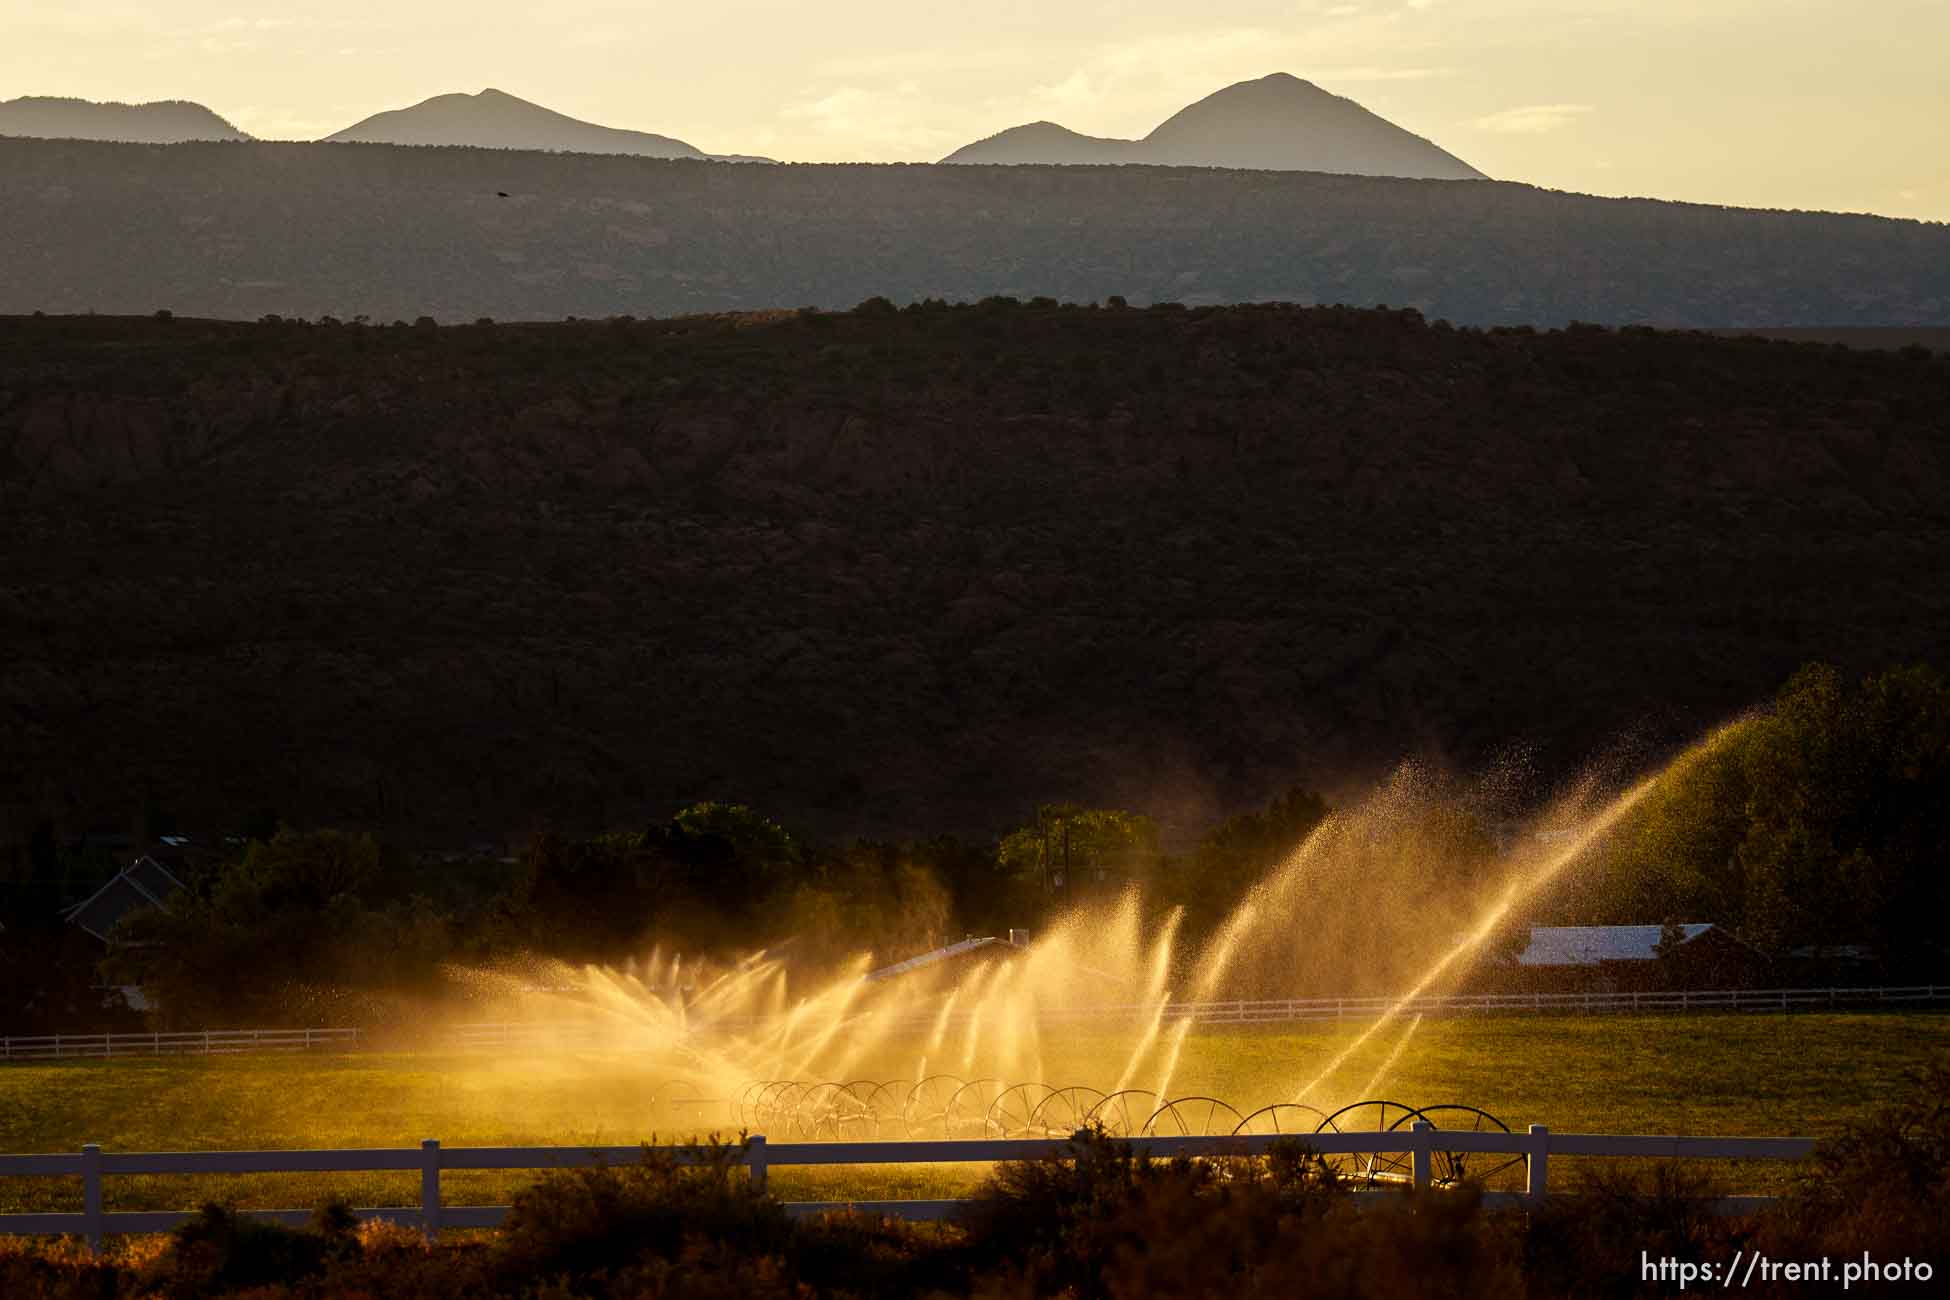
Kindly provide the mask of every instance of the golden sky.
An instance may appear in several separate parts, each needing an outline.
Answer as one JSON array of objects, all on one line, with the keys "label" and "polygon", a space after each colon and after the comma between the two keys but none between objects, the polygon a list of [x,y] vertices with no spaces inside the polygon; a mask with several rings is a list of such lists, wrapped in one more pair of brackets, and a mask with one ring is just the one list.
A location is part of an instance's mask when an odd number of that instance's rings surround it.
[{"label": "golden sky", "polygon": [[1568,190],[1743,205],[1859,211],[1950,221],[1950,0],[1239,0],[1028,3],[1023,0],[821,0],[817,3],[444,0],[284,0],[272,10],[206,0],[144,5],[93,0],[0,0],[0,96],[55,94],[128,101],[196,99],[259,137],[308,139],[439,93],[494,87],[595,122],[677,136],[709,152],[759,153],[789,160],[927,161],[1008,126],[1047,117],[1086,134],[1138,136],[1188,102],[1232,82],[1284,70],[1352,98],[1497,177]]}]

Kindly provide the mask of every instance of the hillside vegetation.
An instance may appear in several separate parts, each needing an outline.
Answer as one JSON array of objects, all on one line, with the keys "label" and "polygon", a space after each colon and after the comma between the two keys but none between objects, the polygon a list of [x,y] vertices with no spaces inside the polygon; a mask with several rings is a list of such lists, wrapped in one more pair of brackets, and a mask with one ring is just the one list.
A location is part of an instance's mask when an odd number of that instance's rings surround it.
[{"label": "hillside vegetation", "polygon": [[1201,311],[868,304],[849,314],[454,328],[99,319],[0,319],[0,807],[14,824],[122,825],[147,806],[202,827],[261,808],[293,820],[450,830],[647,825],[694,798],[740,799],[823,833],[998,831],[1052,798],[1139,809],[1191,830],[1303,780],[1326,792],[1416,751],[1471,763],[1529,743],[1540,783],[1621,738],[1679,738],[1768,696],[1803,661],[1827,658],[1849,673],[1950,656],[1950,364],[1941,358],[1644,331],[1478,332],[1431,326],[1412,313],[1264,307]]},{"label": "hillside vegetation", "polygon": [[1751,327],[1950,324],[1950,226],[1872,217],[1742,210],[1553,193],[1518,184],[1170,167],[733,165],[699,161],[385,145],[250,143],[157,146],[0,139],[0,312],[155,312],[251,319],[267,313],[455,322],[851,305],[866,298],[974,300],[994,294],[1198,305],[1262,300],[1407,306],[1457,323],[1558,325],[1568,322]]}]

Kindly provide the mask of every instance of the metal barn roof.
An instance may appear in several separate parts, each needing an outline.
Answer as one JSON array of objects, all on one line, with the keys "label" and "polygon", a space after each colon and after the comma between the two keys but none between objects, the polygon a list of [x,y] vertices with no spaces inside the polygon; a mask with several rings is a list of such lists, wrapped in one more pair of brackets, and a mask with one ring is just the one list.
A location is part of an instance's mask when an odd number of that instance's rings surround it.
[{"label": "metal barn roof", "polygon": [[874,982],[903,974],[991,946],[1010,948],[1022,946],[1015,937],[1024,932],[1011,931],[1008,937],[971,937],[957,943],[942,947],[868,973],[863,977],[866,982]]},{"label": "metal barn roof", "polygon": [[167,869],[145,855],[119,873],[87,899],[66,911],[66,918],[94,937],[106,942],[114,926],[127,915],[153,907],[167,911],[167,900],[184,887]]},{"label": "metal barn roof", "polygon": [[[1661,925],[1635,925],[1631,926],[1563,927],[1531,927],[1529,945],[1517,959],[1518,965],[1530,967],[1590,966],[1613,961],[1652,961],[1658,958],[1657,948],[1663,932]],[[1716,927],[1711,923],[1687,923],[1680,926],[1686,943]]]}]

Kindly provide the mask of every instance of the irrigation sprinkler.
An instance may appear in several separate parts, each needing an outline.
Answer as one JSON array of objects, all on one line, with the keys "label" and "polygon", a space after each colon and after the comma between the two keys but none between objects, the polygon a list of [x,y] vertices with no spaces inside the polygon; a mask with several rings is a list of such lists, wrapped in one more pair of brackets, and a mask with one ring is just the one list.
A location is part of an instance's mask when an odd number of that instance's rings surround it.
[{"label": "irrigation sprinkler", "polygon": [[949,1139],[973,1140],[990,1136],[987,1127],[987,1116],[994,1103],[1009,1086],[996,1078],[980,1078],[966,1083],[949,1100],[945,1110],[944,1123],[946,1135]]},{"label": "irrigation sprinkler", "polygon": [[1261,1108],[1245,1116],[1232,1131],[1236,1135],[1311,1135],[1322,1131],[1322,1124],[1327,1118],[1325,1113],[1314,1107],[1301,1103],[1275,1103]]},{"label": "irrigation sprinkler", "polygon": [[1036,1112],[1044,1100],[1056,1091],[1042,1082],[1014,1084],[1002,1091],[990,1105],[985,1121],[985,1137],[1007,1139],[1047,1136],[1035,1128]]},{"label": "irrigation sprinkler", "polygon": [[1109,1094],[1096,1104],[1085,1116],[1085,1125],[1100,1124],[1108,1135],[1130,1137],[1140,1135],[1144,1124],[1158,1107],[1159,1098],[1151,1091],[1138,1089],[1126,1089]]},{"label": "irrigation sprinkler", "polygon": [[913,1084],[910,1079],[885,1080],[872,1086],[865,1099],[868,1109],[875,1119],[875,1140],[899,1140],[908,1136],[904,1112],[905,1103]]},{"label": "irrigation sprinkler", "polygon": [[[1439,1186],[1451,1186],[1470,1181],[1486,1185],[1499,1174],[1523,1164],[1526,1158],[1520,1154],[1495,1154],[1446,1151],[1437,1147],[1433,1153],[1432,1181]],[[1455,1132],[1511,1132],[1501,1120],[1479,1108],[1456,1103],[1419,1108],[1390,1127],[1397,1129],[1406,1128],[1417,1120],[1425,1120],[1437,1129]]]},{"label": "irrigation sprinkler", "polygon": [[939,1074],[918,1081],[909,1092],[902,1109],[902,1118],[909,1137],[916,1139],[943,1138],[947,1136],[949,1102],[966,1082],[955,1075]]},{"label": "irrigation sprinkler", "polygon": [[[1125,1089],[1107,1094],[1093,1087],[936,1074],[913,1083],[903,1079],[835,1081],[755,1080],[743,1086],[727,1107],[750,1130],[770,1129],[801,1142],[1066,1138],[1091,1127],[1115,1137],[1290,1136],[1303,1143],[1311,1135],[1398,1132],[1424,1121],[1437,1133],[1510,1133],[1507,1124],[1483,1109],[1456,1102],[1420,1107],[1389,1099],[1364,1099],[1328,1114],[1305,1103],[1282,1102],[1242,1113],[1225,1099],[1199,1094],[1164,1099],[1145,1089]],[[1429,1151],[1432,1185],[1485,1184],[1525,1162],[1524,1155],[1443,1150],[1438,1140]],[[1369,1186],[1413,1181],[1413,1163],[1409,1153],[1329,1153],[1321,1159],[1347,1182]],[[653,1092],[665,1104],[709,1105],[686,1079],[660,1082]]]},{"label": "irrigation sprinkler", "polygon": [[1067,1136],[1087,1126],[1091,1112],[1108,1094],[1089,1086],[1076,1085],[1056,1089],[1038,1103],[1030,1118],[1030,1136],[1047,1137]]},{"label": "irrigation sprinkler", "polygon": [[1243,1117],[1226,1102],[1207,1096],[1189,1096],[1169,1101],[1157,1108],[1146,1120],[1141,1130],[1141,1136],[1197,1136],[1228,1135],[1234,1132]]},{"label": "irrigation sprinkler", "polygon": [[[1315,1132],[1330,1133],[1386,1132],[1409,1126],[1417,1115],[1415,1108],[1390,1100],[1373,1099],[1356,1102],[1344,1107],[1323,1119]],[[1404,1153],[1348,1153],[1326,1156],[1325,1161],[1345,1181],[1371,1185],[1378,1182],[1407,1181],[1413,1178],[1410,1157]]]}]

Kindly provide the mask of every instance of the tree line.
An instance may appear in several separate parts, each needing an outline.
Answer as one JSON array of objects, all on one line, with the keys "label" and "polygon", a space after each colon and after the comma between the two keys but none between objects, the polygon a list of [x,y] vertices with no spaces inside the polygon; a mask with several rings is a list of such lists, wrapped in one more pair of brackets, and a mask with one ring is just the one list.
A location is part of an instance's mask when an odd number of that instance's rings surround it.
[{"label": "tree line", "polygon": [[1769,706],[1735,722],[1718,741],[1655,788],[1606,844],[1595,867],[1556,902],[1559,918],[1576,923],[1711,921],[1727,927],[1774,961],[1795,960],[1837,973],[1853,968],[1901,979],[1941,974],[1947,945],[1943,928],[1950,892],[1950,683],[1933,667],[1916,664],[1849,681],[1833,666],[1814,663],[1797,672]]},{"label": "tree line", "polygon": [[[889,962],[965,936],[1041,926],[1069,904],[1139,886],[1155,919],[1180,908],[1184,946],[1194,948],[1335,810],[1316,792],[1299,788],[1209,829],[1188,853],[1163,852],[1157,825],[1142,813],[1053,802],[992,843],[935,838],[819,846],[740,803],[693,803],[659,826],[586,837],[539,833],[511,860],[425,861],[358,830],[275,828],[195,871],[167,909],[138,912],[121,923],[106,954],[48,909],[10,911],[0,961],[14,1033],[79,1028],[102,1019],[103,986],[140,986],[154,1026],[371,1023],[442,991],[453,967],[539,954],[573,963],[623,961],[657,942],[691,951],[747,951],[785,942],[798,965],[829,969],[864,949]],[[1944,970],[1942,919],[1950,902],[1950,682],[1930,666],[1903,667],[1850,682],[1831,666],[1811,664],[1695,761],[1677,767],[1523,923],[1613,924],[1712,921],[1733,932],[1767,960],[1885,978],[1933,978]],[[1490,815],[1461,796],[1427,804],[1370,846],[1439,864],[1429,890],[1478,888],[1495,850]]]}]

